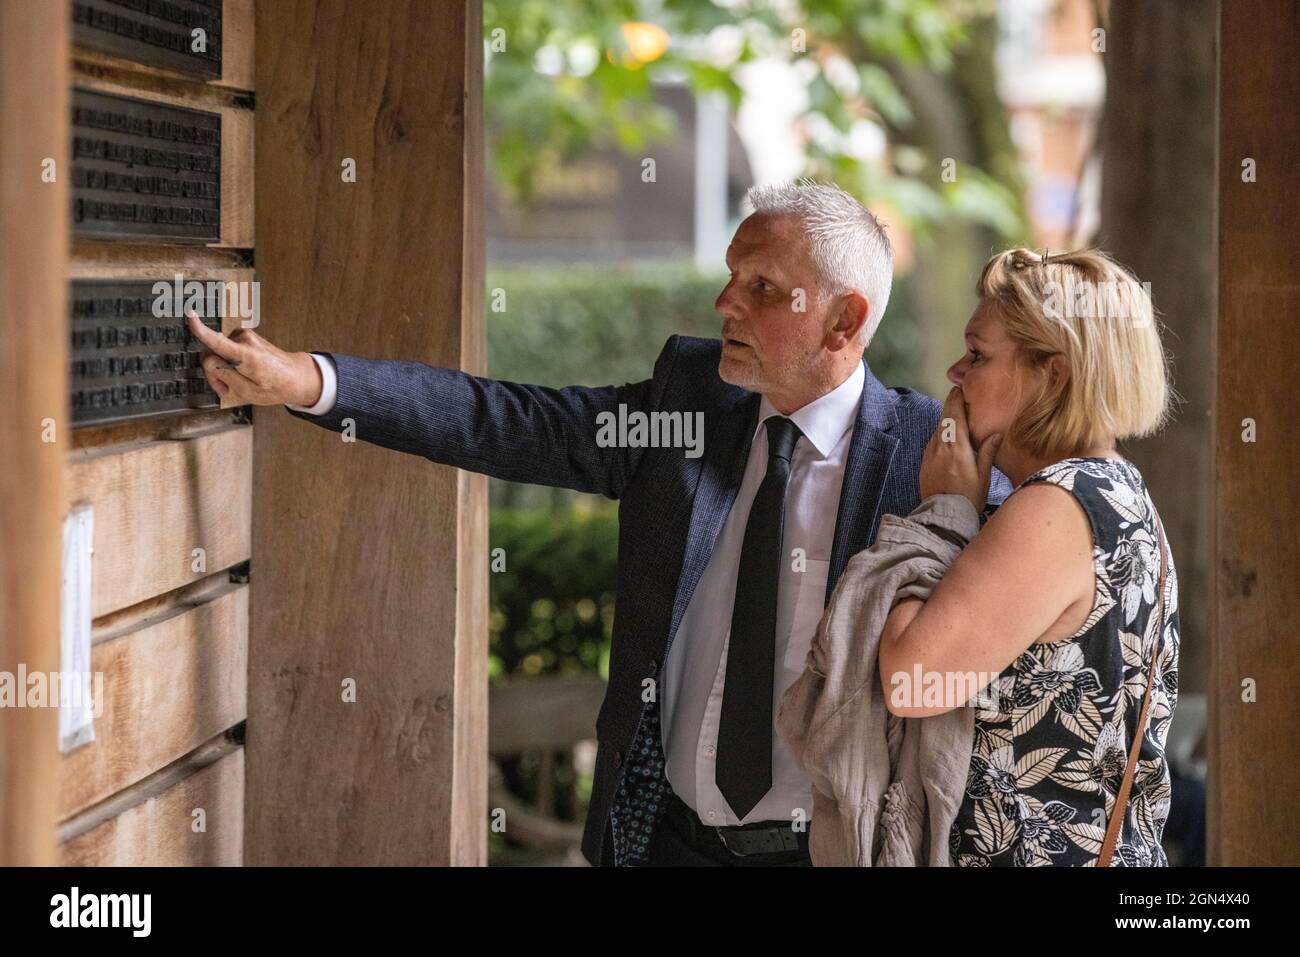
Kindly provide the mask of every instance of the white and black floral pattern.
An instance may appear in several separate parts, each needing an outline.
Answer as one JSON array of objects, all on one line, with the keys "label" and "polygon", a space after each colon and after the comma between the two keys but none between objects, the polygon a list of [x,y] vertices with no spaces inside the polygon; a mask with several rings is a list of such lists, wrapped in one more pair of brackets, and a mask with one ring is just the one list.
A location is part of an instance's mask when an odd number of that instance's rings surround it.
[{"label": "white and black floral pattern", "polygon": [[[1037,472],[1023,483],[1049,482],[1070,491],[1082,505],[1092,530],[1095,583],[1094,605],[1084,626],[1069,640],[1032,645],[998,677],[976,713],[973,750],[965,797],[948,838],[957,866],[1095,866],[1125,767],[1157,641],[1158,536],[1153,505],[1138,469],[1124,459],[1069,458]],[[1111,865],[1168,866],[1160,838],[1170,807],[1170,769],[1163,753],[1177,696],[1178,638],[1177,580],[1167,542],[1164,641],[1131,795]]]}]

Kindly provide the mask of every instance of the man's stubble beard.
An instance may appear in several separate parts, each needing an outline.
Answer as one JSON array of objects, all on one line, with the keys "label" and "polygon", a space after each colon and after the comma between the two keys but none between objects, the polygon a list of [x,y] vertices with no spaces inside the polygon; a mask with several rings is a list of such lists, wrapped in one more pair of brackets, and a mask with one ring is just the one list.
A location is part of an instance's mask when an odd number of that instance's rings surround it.
[{"label": "man's stubble beard", "polygon": [[[777,384],[772,382],[770,377],[760,365],[756,356],[745,363],[724,354],[720,360],[718,369],[720,378],[727,383],[760,394],[769,394]],[[807,354],[797,357],[793,362],[794,367],[788,370],[788,381],[811,381],[819,375],[818,361],[822,350],[818,348]]]}]

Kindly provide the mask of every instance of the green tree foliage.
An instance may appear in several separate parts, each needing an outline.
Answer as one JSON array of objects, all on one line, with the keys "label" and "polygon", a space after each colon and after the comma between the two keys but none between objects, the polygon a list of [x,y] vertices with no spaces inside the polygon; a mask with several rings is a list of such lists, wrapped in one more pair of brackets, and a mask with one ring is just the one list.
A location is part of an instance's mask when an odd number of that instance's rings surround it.
[{"label": "green tree foliage", "polygon": [[[737,71],[761,57],[777,57],[794,65],[809,100],[796,134],[807,137],[809,159],[805,175],[834,181],[867,202],[887,202],[914,232],[924,235],[928,224],[954,218],[980,223],[1009,238],[1020,231],[1019,194],[974,162],[964,163],[957,179],[947,182],[938,175],[945,155],[907,135],[922,108],[906,94],[908,73],[948,75],[967,50],[972,33],[987,28],[996,5],[990,0],[485,0],[486,94],[492,146],[492,170],[507,196],[525,202],[535,193],[539,171],[564,163],[591,147],[617,147],[633,155],[673,132],[673,116],[652,101],[655,78],[683,78],[695,92],[722,92],[736,108],[742,97]],[[850,145],[865,123],[886,134],[892,145],[876,159],[864,161]]]}]

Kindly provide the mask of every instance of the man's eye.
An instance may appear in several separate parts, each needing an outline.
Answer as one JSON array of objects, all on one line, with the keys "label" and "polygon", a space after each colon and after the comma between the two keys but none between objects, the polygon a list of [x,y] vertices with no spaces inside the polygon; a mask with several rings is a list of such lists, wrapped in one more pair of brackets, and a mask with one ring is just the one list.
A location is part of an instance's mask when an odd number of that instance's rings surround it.
[{"label": "man's eye", "polygon": [[970,353],[973,361],[977,361],[983,357],[981,353],[977,350],[971,348]]}]

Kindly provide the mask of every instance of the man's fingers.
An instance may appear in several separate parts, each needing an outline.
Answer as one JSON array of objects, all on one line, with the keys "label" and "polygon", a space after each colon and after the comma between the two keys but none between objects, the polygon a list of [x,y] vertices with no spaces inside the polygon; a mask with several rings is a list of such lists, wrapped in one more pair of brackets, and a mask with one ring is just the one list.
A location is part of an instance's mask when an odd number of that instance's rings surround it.
[{"label": "man's fingers", "polygon": [[206,326],[193,310],[187,310],[187,322],[192,335],[206,348],[229,362],[238,363],[244,355],[244,347]]},{"label": "man's fingers", "polygon": [[227,367],[224,359],[217,355],[209,353],[202,358],[201,364],[208,381],[219,397],[225,398],[231,390],[231,383],[229,377],[238,377],[239,373],[234,369]]},{"label": "man's fingers", "polygon": [[218,374],[219,370],[210,370],[204,369],[208,383],[213,390],[219,397],[223,398],[229,393],[229,386],[221,380]]}]

